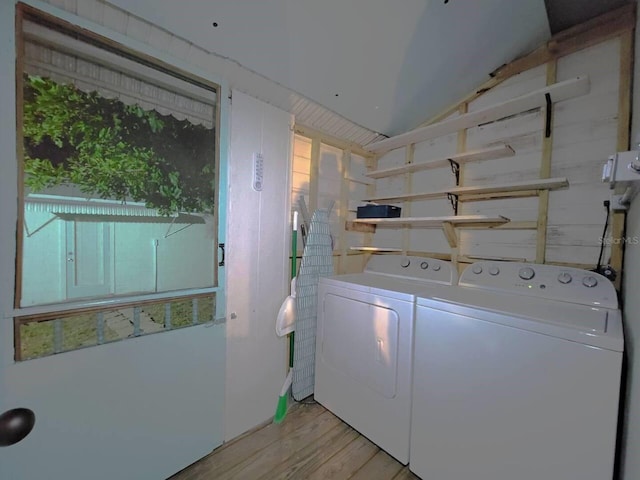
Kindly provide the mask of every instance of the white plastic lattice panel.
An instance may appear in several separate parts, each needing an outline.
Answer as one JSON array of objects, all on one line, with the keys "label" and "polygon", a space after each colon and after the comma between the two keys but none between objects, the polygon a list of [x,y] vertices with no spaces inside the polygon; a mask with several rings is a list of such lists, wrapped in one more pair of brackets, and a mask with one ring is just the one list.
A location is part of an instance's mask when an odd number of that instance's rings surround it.
[{"label": "white plastic lattice panel", "polygon": [[317,312],[317,288],[320,277],[333,275],[333,255],[328,214],[327,210],[316,210],[312,217],[310,229],[296,282],[296,314],[292,394],[295,400],[302,400],[313,393],[315,380],[315,356]]}]

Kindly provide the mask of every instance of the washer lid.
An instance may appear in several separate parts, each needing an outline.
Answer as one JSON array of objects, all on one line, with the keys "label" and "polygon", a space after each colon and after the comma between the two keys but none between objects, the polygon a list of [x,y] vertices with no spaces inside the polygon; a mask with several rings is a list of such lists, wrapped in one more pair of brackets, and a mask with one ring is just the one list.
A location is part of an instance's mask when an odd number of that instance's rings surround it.
[{"label": "washer lid", "polygon": [[396,277],[382,274],[371,273],[365,272],[366,273],[349,274],[327,277],[322,277],[318,280],[320,284],[330,285],[345,289],[349,289],[388,297],[411,302],[415,302],[417,295],[426,296],[434,294],[440,294],[453,287],[427,281],[400,279]]},{"label": "washer lid", "polygon": [[623,335],[620,311],[616,310],[586,306],[520,295],[493,293],[469,288],[459,287],[448,291],[418,297],[417,305],[432,308],[539,333],[617,351],[623,351]]}]

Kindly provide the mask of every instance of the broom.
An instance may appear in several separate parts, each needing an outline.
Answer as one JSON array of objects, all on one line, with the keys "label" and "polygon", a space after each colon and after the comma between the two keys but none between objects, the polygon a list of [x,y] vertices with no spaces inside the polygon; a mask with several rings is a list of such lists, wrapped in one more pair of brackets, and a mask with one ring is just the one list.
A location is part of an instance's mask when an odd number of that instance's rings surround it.
[{"label": "broom", "polygon": [[[274,418],[274,423],[281,423],[284,419],[286,415],[288,406],[288,391],[292,384],[294,349],[294,332],[289,333],[289,370],[286,378],[281,390]],[[294,279],[296,275],[297,249],[297,221],[298,211],[294,212],[291,248],[291,278]],[[290,294],[295,294],[295,292],[291,290]],[[291,285],[295,285],[293,281]]]}]

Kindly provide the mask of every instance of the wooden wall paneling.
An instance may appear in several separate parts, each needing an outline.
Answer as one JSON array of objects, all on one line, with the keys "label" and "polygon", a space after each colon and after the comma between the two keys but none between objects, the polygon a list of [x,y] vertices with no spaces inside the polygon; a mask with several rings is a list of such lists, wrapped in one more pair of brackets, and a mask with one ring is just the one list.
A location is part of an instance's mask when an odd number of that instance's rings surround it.
[{"label": "wooden wall paneling", "polygon": [[[405,242],[405,238],[408,232],[411,238],[411,249],[419,250],[423,249],[420,242],[416,243],[415,237],[422,232],[413,229],[408,231],[403,227],[395,228],[378,228],[373,239],[373,244],[382,247],[397,247],[403,249]],[[406,179],[404,175],[398,175],[375,180],[375,193],[393,195],[403,193],[406,187]],[[378,157],[377,166],[382,168],[391,167],[398,167],[405,166],[407,161],[407,148],[400,148]],[[403,208],[402,216],[406,216],[405,204],[401,201],[393,203]],[[411,183],[418,184],[418,177],[411,175]],[[413,158],[419,158],[419,151],[416,147],[413,153]],[[416,207],[416,203],[411,203],[410,210],[415,211]],[[381,201],[380,203],[390,203],[392,202]],[[368,197],[361,197],[362,200]]]},{"label": "wooden wall paneling", "polygon": [[[303,221],[302,215],[299,211],[299,197],[304,198],[308,208],[309,189],[310,183],[311,147],[312,139],[299,135],[294,135],[292,175],[291,208],[291,214],[293,219],[293,212],[298,210],[299,214],[298,220],[299,226]],[[298,236],[296,258],[296,271],[298,271],[304,247],[302,237],[301,229],[299,227]]]},{"label": "wooden wall paneling", "polygon": [[458,259],[458,235],[456,230],[452,223],[448,222],[443,222],[442,226],[444,234],[451,249],[451,260],[456,266]]},{"label": "wooden wall paneling", "polygon": [[[547,229],[549,202],[549,190],[540,191],[539,198],[539,207],[537,225],[536,256],[536,263],[545,263],[546,247]],[[550,105],[551,113],[548,113],[545,106],[545,112],[543,126],[542,155],[540,169],[540,179],[550,178],[551,170],[553,139],[553,104]],[[546,72],[546,80],[547,86],[555,83],[557,79],[557,60],[552,60],[547,63]],[[547,117],[551,125],[546,126]],[[549,137],[544,131],[548,128]]]},{"label": "wooden wall paneling", "polygon": [[368,172],[366,177],[375,178],[381,178],[408,173],[415,173],[421,171],[445,167],[449,167],[451,159],[461,164],[466,163],[508,157],[515,155],[515,153],[509,145],[500,145],[500,146],[459,153],[435,160],[424,161],[402,166]]},{"label": "wooden wall paneling", "polygon": [[472,195],[485,195],[479,199],[506,198],[528,196],[536,195],[531,191],[563,188],[569,185],[567,178],[547,178],[543,179],[528,180],[510,183],[494,183],[486,185],[476,185],[453,187],[442,189],[397,195],[374,197],[365,200],[370,201],[378,202],[385,201],[406,201],[410,199],[423,199],[444,198],[449,194],[453,194],[461,196]]},{"label": "wooden wall paneling", "polygon": [[[620,35],[620,65],[617,144],[617,151],[625,151],[629,149],[630,143],[631,99],[634,46],[633,30],[629,30]],[[626,212],[614,212],[612,216],[611,231],[613,242],[611,249],[611,265],[618,273],[615,283],[617,289],[621,288],[624,249],[625,222]]]},{"label": "wooden wall paneling", "polygon": [[371,143],[367,147],[371,152],[382,153],[405,146],[411,143],[417,143],[452,133],[462,129],[474,127],[486,123],[502,119],[535,109],[540,108],[544,105],[546,95],[550,94],[554,101],[566,100],[584,95],[589,92],[589,77],[581,75],[555,84],[490,106],[479,110],[466,113],[446,120],[397,135],[393,137]]},{"label": "wooden wall paneling", "polygon": [[[402,238],[402,250],[405,256],[410,248],[410,239],[411,227],[406,225],[403,229]],[[414,163],[415,144],[410,144],[405,147],[405,165],[410,165]],[[412,193],[412,186],[413,182],[411,173],[406,173],[404,176],[404,193]],[[402,216],[411,217],[412,203],[411,199],[403,202],[402,207]]]},{"label": "wooden wall paneling", "polygon": [[[443,225],[443,231],[448,242],[451,248],[451,261],[454,265],[454,267],[458,268],[458,258],[460,250],[460,234],[449,224]],[[458,130],[457,138],[456,153],[462,153],[467,151],[467,129]],[[465,164],[463,163],[459,165],[458,186],[465,186]],[[458,109],[458,114],[463,115],[469,112],[469,106],[468,102],[463,102]],[[459,205],[459,209],[463,206]]]},{"label": "wooden wall paneling", "polygon": [[338,207],[338,223],[339,227],[338,232],[337,246],[340,252],[337,268],[339,274],[347,273],[347,259],[348,249],[346,236],[347,234],[345,227],[348,217],[350,181],[351,149],[344,150],[340,162],[341,180],[340,197]]},{"label": "wooden wall paneling", "polygon": [[311,157],[309,188],[309,203],[308,207],[310,216],[319,207],[319,168],[320,158],[321,140],[316,137],[312,138]]},{"label": "wooden wall paneling", "polygon": [[478,88],[423,123],[421,127],[441,121],[456,111],[462,104],[471,102],[508,79],[514,76],[549,62],[604,41],[626,32],[632,32],[635,27],[636,17],[636,3],[632,2],[581,24],[554,35],[549,42],[530,53],[506,65],[499,68],[490,74],[491,78]]},{"label": "wooden wall paneling", "polygon": [[294,124],[294,133],[310,138],[316,138],[327,145],[344,150],[349,150],[353,153],[368,158],[372,156],[371,152],[367,151],[358,144],[337,138],[325,133],[307,126],[299,124]]},{"label": "wooden wall paneling", "polygon": [[470,202],[474,202],[478,201],[495,199],[506,198],[519,198],[537,196],[540,194],[541,190],[523,190],[525,191],[509,192],[498,192],[492,193],[478,194],[464,195],[459,197],[459,203]]},{"label": "wooden wall paneling", "polygon": [[416,251],[408,251],[407,254],[408,256],[427,257],[440,260],[447,261],[451,261],[451,255],[449,254],[438,252]]},{"label": "wooden wall paneling", "polygon": [[[603,161],[617,149],[618,109],[620,76],[620,36],[558,59],[558,79],[571,78],[577,71],[590,76],[592,89],[589,94],[581,98],[554,105],[553,151],[552,176],[563,175],[567,177],[571,185],[569,190],[550,192],[545,263],[560,262],[591,264],[589,268],[593,268],[599,255],[602,224],[605,219],[603,201],[608,200],[611,192],[608,186],[600,181]],[[605,262],[609,261],[611,248],[607,246],[605,250]]]},{"label": "wooden wall paneling", "polygon": [[[371,157],[367,157],[367,170],[370,171],[376,169],[378,166],[378,155]],[[364,245],[370,245],[373,243],[373,239],[375,231],[375,225],[372,232],[365,233],[364,238]],[[375,183],[366,186],[366,192],[367,196],[375,194],[376,190],[376,186]],[[367,253],[361,257],[362,261],[361,270],[365,270],[364,269],[371,255],[370,253]]]},{"label": "wooden wall paneling", "polygon": [[576,26],[554,35],[550,41],[530,54],[498,69],[493,75],[498,78],[507,78],[529,69],[586,48],[619,35],[624,32],[631,32],[635,26],[636,3],[633,2]]}]

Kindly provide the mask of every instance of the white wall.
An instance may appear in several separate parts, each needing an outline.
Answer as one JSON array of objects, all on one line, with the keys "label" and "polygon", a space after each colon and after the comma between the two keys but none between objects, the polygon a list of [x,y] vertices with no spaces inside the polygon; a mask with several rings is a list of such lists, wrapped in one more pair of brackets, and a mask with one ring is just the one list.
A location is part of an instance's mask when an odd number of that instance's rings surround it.
[{"label": "white wall", "polygon": [[[640,457],[638,453],[640,449],[640,356],[638,352],[640,345],[640,280],[640,245],[633,241],[628,243],[625,248],[625,260],[623,274],[623,302],[625,329],[625,345],[628,364],[626,391],[626,406],[622,450],[622,462],[621,479],[626,480],[637,480],[640,476]],[[633,149],[640,140],[640,20],[636,27],[633,102],[631,145]],[[632,239],[640,239],[640,197],[636,197],[627,216],[626,237]]]},{"label": "white wall", "polygon": [[[640,476],[640,457],[638,453],[640,449],[640,357],[639,353],[640,340],[640,245],[631,243],[626,244],[623,286],[625,333],[625,346],[628,363],[626,400],[625,423],[622,448],[623,472],[622,479],[627,480],[637,480]],[[640,196],[634,201],[627,218],[627,237],[633,239],[640,239]]]},{"label": "white wall", "polygon": [[[230,439],[271,418],[274,414],[280,389],[287,372],[286,340],[278,338],[275,333],[275,321],[280,305],[288,293],[289,256],[291,144],[292,138],[290,127],[293,120],[288,113],[238,92],[233,92],[231,120],[227,237],[227,371],[225,417],[225,439]],[[264,155],[264,186],[262,192],[252,190],[252,157],[257,151]]]}]

